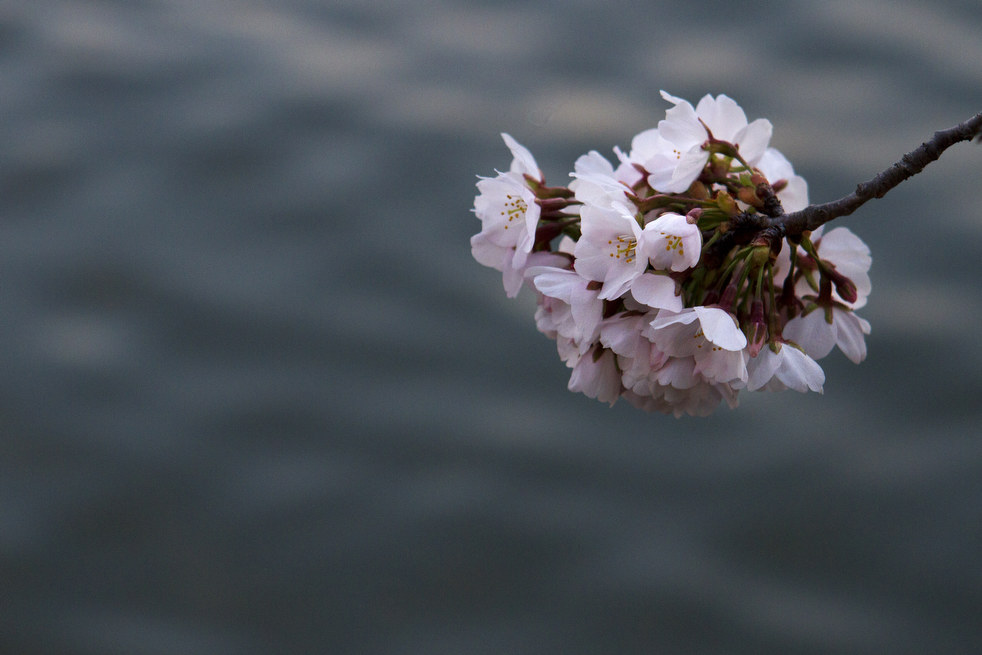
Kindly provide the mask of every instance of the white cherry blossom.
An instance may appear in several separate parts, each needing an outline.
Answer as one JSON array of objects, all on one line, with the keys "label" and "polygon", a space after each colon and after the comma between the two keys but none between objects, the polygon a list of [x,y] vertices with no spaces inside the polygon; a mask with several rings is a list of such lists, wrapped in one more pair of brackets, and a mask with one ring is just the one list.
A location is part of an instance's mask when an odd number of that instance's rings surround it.
[{"label": "white cherry blossom", "polygon": [[722,94],[715,98],[706,94],[694,109],[689,102],[662,91],[662,97],[675,105],[658,124],[658,135],[664,140],[658,144],[659,151],[643,163],[650,174],[648,181],[651,186],[659,191],[677,193],[684,192],[698,178],[709,159],[710,153],[703,147],[712,133],[714,139],[731,143],[737,147],[740,154],[750,165],[755,165],[767,148],[773,129],[769,121],[761,118],[749,124],[744,112],[734,100]]},{"label": "white cherry blossom", "polygon": [[648,235],[645,241],[643,250],[653,267],[658,270],[683,271],[697,265],[700,256],[702,245],[702,237],[697,225],[688,222],[685,216],[668,211],[645,225],[644,232]]},{"label": "white cherry blossom", "polygon": [[526,268],[533,266],[560,266],[569,261],[565,258],[550,252],[534,252],[522,258],[520,266],[515,264],[516,259],[514,246],[507,247],[496,244],[483,232],[475,235],[471,238],[472,255],[479,263],[502,272],[502,279],[507,298],[516,297],[524,285]]},{"label": "white cherry blossom", "polygon": [[695,371],[711,382],[728,383],[735,381],[745,382],[747,377],[745,348],[748,342],[733,316],[720,308],[703,306],[697,306],[678,313],[662,312],[645,328],[645,333],[659,349],[675,357],[693,357],[695,361]]},{"label": "white cherry blossom", "polygon": [[654,172],[648,179],[649,184],[656,189],[667,192],[672,191],[672,175],[681,158],[681,153],[674,144],[663,137],[657,128],[652,128],[635,136],[629,153],[622,152],[619,148],[615,148],[615,153],[621,162],[613,176],[632,186],[641,180],[642,175],[637,166]]},{"label": "white cherry blossom", "polygon": [[570,391],[579,392],[603,402],[613,405],[619,397],[622,390],[620,376],[617,370],[614,352],[598,347],[595,350],[582,356],[573,368],[568,385]]},{"label": "white cherry blossom", "polygon": [[774,148],[767,148],[761,158],[755,165],[773,186],[783,180],[786,184],[776,193],[785,212],[789,213],[803,209],[808,206],[808,186],[803,177],[795,174],[792,165],[781,152]]},{"label": "white cherry blossom", "polygon": [[[568,187],[548,187],[532,154],[506,133],[501,136],[513,156],[508,170],[478,181],[474,209],[482,228],[470,241],[476,261],[500,271],[507,296],[515,296],[526,283],[536,292],[535,322],[540,332],[555,340],[558,355],[570,370],[569,389],[610,404],[622,397],[639,408],[680,415],[709,415],[722,401],[735,408],[740,392],[791,390],[822,392],[826,377],[818,361],[836,347],[857,364],[865,358],[870,324],[853,312],[865,304],[871,289],[869,248],[846,228],[823,229],[775,242],[781,236],[751,214],[753,172],[758,171],[773,185],[786,213],[808,207],[808,187],[781,152],[769,146],[772,126],[764,119],[749,122],[738,104],[725,95],[703,97],[696,106],[663,92],[671,107],[657,127],[636,134],[627,153],[615,148],[616,164],[592,150],[576,160]],[[792,253],[798,257],[793,279],[786,285]],[[765,244],[778,251],[777,259],[769,259]]]},{"label": "white cherry blossom", "polygon": [[552,267],[539,267],[528,268],[527,275],[540,294],[556,302],[546,303],[550,322],[546,322],[544,316],[540,328],[547,332],[555,331],[560,337],[571,340],[576,346],[581,355],[596,341],[599,335],[603,309],[603,301],[599,298],[596,290],[588,288],[591,282],[573,271]]},{"label": "white cherry blossom", "polygon": [[612,299],[623,295],[630,287],[632,281],[644,273],[648,263],[642,252],[638,252],[639,244],[642,240],[642,229],[635,212],[624,204],[616,203],[611,206],[584,205],[580,212],[582,235],[574,250],[575,261],[574,269],[588,279],[604,283],[599,296],[603,299]]},{"label": "white cherry blossom", "polygon": [[[867,352],[864,336],[870,333],[870,324],[851,311],[836,304],[830,308],[816,307],[806,314],[794,318],[785,325],[782,331],[783,337],[798,344],[812,359],[820,359],[828,355],[836,344],[851,361],[858,364],[865,359]],[[827,317],[827,312],[831,314],[831,322]]]},{"label": "white cherry blossom", "polygon": [[[536,229],[541,214],[535,195],[524,176],[529,175],[538,180],[541,174],[533,157],[528,151],[507,134],[501,135],[513,156],[509,171],[502,173],[493,178],[480,178],[477,184],[479,195],[475,198],[474,211],[482,223],[478,247],[484,260],[498,260],[491,256],[488,244],[504,249],[513,249],[511,267],[521,268],[533,247]],[[472,238],[472,251],[475,245]]]},{"label": "white cherry blossom", "polygon": [[820,258],[834,266],[836,271],[849,279],[855,285],[857,293],[857,301],[850,303],[844,300],[834,291],[834,298],[853,309],[858,309],[864,306],[871,291],[871,281],[868,273],[872,262],[869,247],[857,236],[846,227],[837,227],[823,234],[821,228],[813,233],[812,238]]},{"label": "white cherry blossom", "polygon": [[812,391],[822,393],[825,376],[820,366],[802,350],[793,344],[777,342],[762,349],[757,357],[751,358],[748,363],[748,374],[747,389],[752,392],[761,389],[779,391],[788,388],[801,392]]},{"label": "white cherry blossom", "polygon": [[613,203],[619,203],[623,204],[627,202],[625,193],[632,189],[616,176],[612,164],[596,151],[592,151],[576,159],[574,170],[571,176],[575,178],[570,185],[570,189],[575,192],[577,200],[585,204],[603,207],[608,207]]}]

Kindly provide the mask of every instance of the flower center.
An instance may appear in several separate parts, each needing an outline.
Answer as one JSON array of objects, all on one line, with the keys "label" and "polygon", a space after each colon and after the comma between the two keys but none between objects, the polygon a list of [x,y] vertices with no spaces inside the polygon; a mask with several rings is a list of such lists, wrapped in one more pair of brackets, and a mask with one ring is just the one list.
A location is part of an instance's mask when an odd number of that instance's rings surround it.
[{"label": "flower center", "polygon": [[676,251],[679,256],[684,256],[684,249],[682,239],[682,237],[678,236],[669,235],[661,231],[661,235],[665,238],[666,244],[665,250],[669,252]]},{"label": "flower center", "polygon": [[622,235],[615,239],[608,240],[608,244],[612,249],[609,255],[611,258],[618,259],[624,258],[624,263],[629,263],[633,262],[635,258],[637,242],[635,238]]},{"label": "flower center", "polygon": [[509,201],[504,204],[505,209],[501,213],[502,216],[507,216],[508,223],[505,224],[504,229],[507,230],[511,222],[516,219],[523,220],[528,207],[526,202],[520,197],[508,195],[505,198]]}]

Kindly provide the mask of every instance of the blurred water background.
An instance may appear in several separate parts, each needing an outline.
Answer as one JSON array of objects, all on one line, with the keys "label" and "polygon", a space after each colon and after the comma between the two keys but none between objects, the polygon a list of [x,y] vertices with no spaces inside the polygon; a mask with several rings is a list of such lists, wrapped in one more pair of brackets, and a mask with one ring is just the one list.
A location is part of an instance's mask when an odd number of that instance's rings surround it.
[{"label": "blurred water background", "polygon": [[869,359],[856,367],[837,352],[825,360],[826,394],[755,394],[705,420],[647,415],[622,402],[612,408],[566,391],[568,372],[532,323],[533,298],[505,299],[499,275],[469,257],[475,176],[509,165],[499,132],[508,131],[532,150],[550,182],[562,183],[576,157],[592,148],[606,153],[657,122],[666,108],[658,89],[692,99],[723,92],[775,125],[773,142],[809,181],[813,202],[837,199],[931,135],[982,110],[982,8],[977,0],[832,0],[828,2],[473,2],[465,0],[39,0],[0,2],[0,623],[0,653],[160,655],[306,653],[456,654],[467,653],[972,653],[982,648],[982,353],[979,346],[982,148],[962,143],[914,179],[840,222],[858,233],[874,251]]}]

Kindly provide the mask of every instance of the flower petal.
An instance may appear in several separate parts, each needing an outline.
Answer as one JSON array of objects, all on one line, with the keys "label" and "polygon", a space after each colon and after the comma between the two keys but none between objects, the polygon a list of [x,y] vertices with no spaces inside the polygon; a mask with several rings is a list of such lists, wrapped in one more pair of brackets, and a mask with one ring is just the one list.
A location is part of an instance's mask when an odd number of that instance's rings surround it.
[{"label": "flower petal", "polygon": [[837,309],[834,310],[836,329],[836,342],[841,351],[853,362],[857,364],[863,361],[868,353],[863,335],[870,333],[870,326],[868,322],[851,312]]},{"label": "flower petal", "polygon": [[734,318],[724,310],[714,307],[706,307],[701,306],[693,308],[700,321],[703,332],[707,340],[726,350],[733,351],[742,350],[747,344],[746,336],[739,328]]},{"label": "flower petal", "polygon": [[678,292],[678,285],[673,279],[665,275],[660,275],[652,273],[643,273],[631,283],[630,291],[636,300],[650,307],[677,312],[681,311],[683,307],[682,299]]},{"label": "flower petal", "polygon": [[824,310],[817,308],[805,315],[796,317],[788,322],[782,330],[783,337],[787,340],[792,341],[803,349],[805,353],[816,360],[824,357],[830,353],[836,342],[836,329],[834,325],[827,322]]},{"label": "flower petal", "polygon": [[771,138],[773,129],[772,125],[767,119],[758,119],[741,130],[734,139],[737,144],[741,156],[753,165],[765,152]]},{"label": "flower petal", "polygon": [[527,174],[537,179],[541,179],[541,172],[534,158],[528,149],[523,146],[507,133],[502,133],[501,136],[513,155],[513,160],[511,164],[510,170],[521,175]]},{"label": "flower petal", "polygon": [[776,372],[777,378],[789,388],[803,393],[809,390],[822,393],[825,376],[821,366],[805,353],[792,345],[786,343],[781,350],[781,365]]}]

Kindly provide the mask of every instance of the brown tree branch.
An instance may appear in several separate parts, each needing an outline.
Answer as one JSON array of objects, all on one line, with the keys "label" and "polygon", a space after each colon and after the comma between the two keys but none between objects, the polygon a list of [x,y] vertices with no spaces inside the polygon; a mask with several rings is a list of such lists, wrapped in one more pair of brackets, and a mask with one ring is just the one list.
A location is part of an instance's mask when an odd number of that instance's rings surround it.
[{"label": "brown tree branch", "polygon": [[899,161],[867,182],[857,185],[856,190],[843,198],[827,203],[809,206],[801,210],[769,219],[769,226],[776,228],[791,236],[798,235],[807,230],[812,230],[837,217],[850,214],[870,199],[879,198],[908,178],[920,172],[930,163],[938,159],[944,150],[957,143],[977,138],[982,141],[982,111],[966,121],[948,129],[935,132],[933,138],[907,154]]}]

